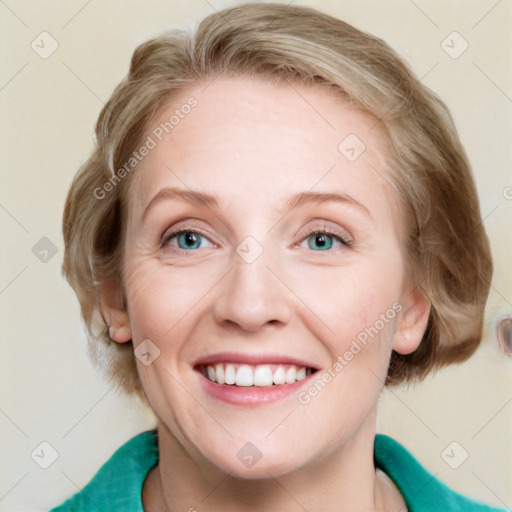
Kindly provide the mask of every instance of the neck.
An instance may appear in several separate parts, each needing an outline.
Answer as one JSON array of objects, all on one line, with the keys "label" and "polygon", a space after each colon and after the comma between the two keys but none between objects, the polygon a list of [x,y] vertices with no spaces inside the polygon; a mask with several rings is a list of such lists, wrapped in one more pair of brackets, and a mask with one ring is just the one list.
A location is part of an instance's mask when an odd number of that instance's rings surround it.
[{"label": "neck", "polygon": [[386,511],[391,503],[402,503],[399,493],[384,473],[375,469],[373,462],[373,454],[376,429],[376,409],[374,409],[357,432],[341,446],[313,462],[290,473],[277,477],[270,476],[263,479],[242,479],[228,475],[206,460],[194,460],[167,428],[163,424],[158,424],[159,442],[159,464],[150,473],[144,484],[142,496],[144,508],[147,512],[157,512],[225,510],[236,512],[250,510],[254,512],[273,510],[339,512],[344,511],[357,512]]}]

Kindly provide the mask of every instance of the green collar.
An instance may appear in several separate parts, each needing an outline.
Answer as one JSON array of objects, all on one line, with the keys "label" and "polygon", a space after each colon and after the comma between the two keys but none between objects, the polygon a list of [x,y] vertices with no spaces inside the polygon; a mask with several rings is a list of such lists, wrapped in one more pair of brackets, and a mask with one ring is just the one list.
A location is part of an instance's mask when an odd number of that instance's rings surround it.
[{"label": "green collar", "polygon": [[[159,462],[157,430],[150,430],[135,436],[118,449],[83,489],[64,503],[48,512],[83,512],[92,510],[114,512],[144,512],[141,499],[142,486],[151,469]],[[446,512],[450,511],[469,512],[502,512],[506,510],[491,507],[470,499],[452,490],[423,467],[406,448],[387,435],[377,434],[374,445],[374,465],[385,473],[395,484],[405,500],[409,512]]]}]

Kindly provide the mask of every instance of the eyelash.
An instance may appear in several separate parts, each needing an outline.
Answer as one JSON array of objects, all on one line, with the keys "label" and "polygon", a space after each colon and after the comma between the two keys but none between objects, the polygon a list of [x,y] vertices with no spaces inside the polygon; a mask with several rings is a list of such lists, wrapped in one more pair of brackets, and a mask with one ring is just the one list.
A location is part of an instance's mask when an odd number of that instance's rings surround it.
[{"label": "eyelash", "polygon": [[[347,235],[326,226],[319,226],[307,234],[301,240],[301,242],[314,235],[325,234],[338,240],[344,248],[348,248],[352,246],[352,241]],[[208,235],[199,230],[184,227],[164,234],[161,239],[161,248],[165,248],[173,238],[185,233],[192,233],[197,234],[209,240]],[[190,253],[195,251],[194,250],[190,250],[172,247],[173,251]],[[326,250],[312,251],[317,252],[337,253],[342,249],[341,247],[336,250]]]}]

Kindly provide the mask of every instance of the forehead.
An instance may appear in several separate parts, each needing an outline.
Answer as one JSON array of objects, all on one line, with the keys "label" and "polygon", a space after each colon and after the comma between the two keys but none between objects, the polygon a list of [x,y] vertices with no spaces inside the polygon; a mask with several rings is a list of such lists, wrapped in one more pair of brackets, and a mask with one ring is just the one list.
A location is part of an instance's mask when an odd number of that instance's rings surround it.
[{"label": "forehead", "polygon": [[[209,191],[233,204],[247,205],[247,198],[275,210],[294,192],[317,191],[346,191],[367,201],[393,202],[386,162],[386,139],[379,126],[378,120],[349,104],[331,89],[323,86],[279,85],[255,78],[222,78],[208,84],[199,84],[184,90],[169,100],[156,116],[147,135],[156,145],[136,168],[130,191],[130,211],[138,216],[150,200],[162,187],[171,186]],[[195,102],[193,109],[182,107]]]}]

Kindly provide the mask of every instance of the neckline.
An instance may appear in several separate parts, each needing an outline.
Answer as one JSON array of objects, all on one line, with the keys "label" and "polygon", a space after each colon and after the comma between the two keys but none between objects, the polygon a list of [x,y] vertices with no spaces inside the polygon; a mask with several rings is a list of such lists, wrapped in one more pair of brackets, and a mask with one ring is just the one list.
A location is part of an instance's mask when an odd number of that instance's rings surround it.
[{"label": "neckline", "polygon": [[[410,470],[411,458],[417,467],[421,467],[414,457],[399,443],[390,437],[384,434],[376,433],[374,441],[374,450],[373,454],[374,466],[382,471],[389,477],[396,487],[406,504],[408,512],[414,512],[415,509],[411,503],[406,486],[403,480],[403,474],[397,461],[404,459],[404,453]],[[157,428],[141,433],[138,437],[144,438],[148,445],[144,455],[146,459],[146,463],[141,478],[137,512],[146,512],[143,505],[142,498],[142,490],[151,470],[159,463],[158,433]]]},{"label": "neckline", "polygon": [[[145,512],[142,501],[142,490],[150,471],[159,463],[158,430],[154,429],[145,431],[133,437],[122,445],[103,465],[89,483],[80,491],[60,505],[50,510],[56,512],[68,510],[87,510],[91,501],[107,506],[111,512],[122,512],[129,510],[136,512]],[[405,447],[388,435],[376,433],[374,440],[373,460],[375,468],[380,469],[395,485],[406,504],[408,512],[422,512],[430,510],[458,510],[466,512],[505,512],[505,510],[473,499],[452,489],[427,470]]]}]

